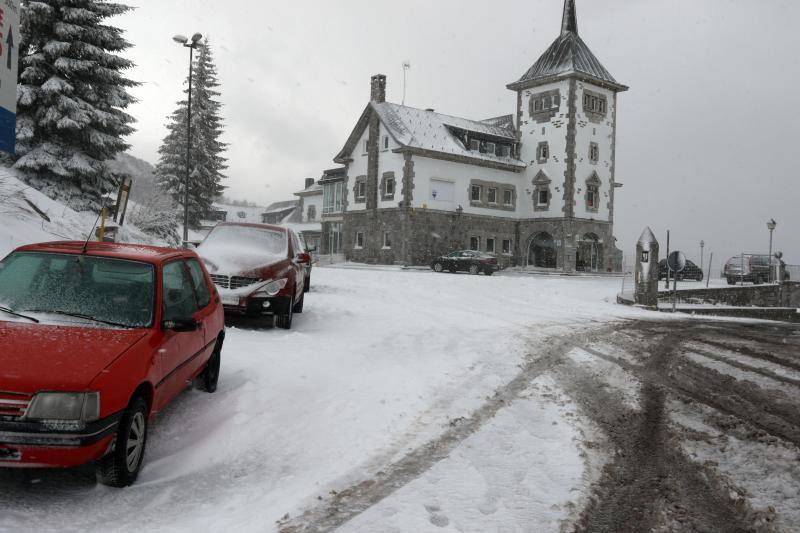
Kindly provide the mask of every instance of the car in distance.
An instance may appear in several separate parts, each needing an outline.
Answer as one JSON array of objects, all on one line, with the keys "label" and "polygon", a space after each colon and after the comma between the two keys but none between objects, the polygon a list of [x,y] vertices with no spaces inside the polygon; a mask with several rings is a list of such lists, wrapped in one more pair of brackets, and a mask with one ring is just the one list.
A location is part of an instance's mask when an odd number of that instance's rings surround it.
[{"label": "car in distance", "polygon": [[208,269],[220,295],[226,314],[253,317],[264,317],[275,326],[287,329],[291,328],[294,314],[303,312],[306,281],[310,282],[311,257],[305,249],[295,231],[289,228],[274,225],[228,222],[219,224],[212,229],[196,250]]},{"label": "car in distance", "polygon": [[443,256],[434,259],[431,264],[431,268],[436,272],[450,271],[449,272],[465,271],[475,275],[482,272],[486,275],[490,275],[499,270],[497,258],[490,254],[471,250],[464,250],[460,251],[455,251]]},{"label": "car in distance", "polygon": [[94,461],[99,481],[118,488],[135,482],[145,454],[149,421],[193,381],[209,392],[216,391],[224,333],[224,315],[217,293],[198,256],[192,251],[110,243],[56,242],[19,247],[0,262],[0,462],[0,467],[71,467]]},{"label": "car in distance", "polygon": [[[687,259],[685,267],[681,272],[675,273],[670,270],[670,279],[675,279],[677,273],[677,281],[689,280],[702,281],[704,278],[704,272],[694,263]],[[659,280],[664,280],[667,276],[668,267],[666,258],[659,261]]]},{"label": "car in distance", "polygon": [[[725,264],[723,272],[723,276],[727,281],[728,284],[733,285],[740,281],[745,281],[757,284],[768,282],[770,279],[770,257],[766,254],[740,254],[729,259]],[[780,260],[780,267],[783,272],[782,279],[788,280],[785,270],[785,263],[781,260],[777,259],[773,259],[773,267]]]}]

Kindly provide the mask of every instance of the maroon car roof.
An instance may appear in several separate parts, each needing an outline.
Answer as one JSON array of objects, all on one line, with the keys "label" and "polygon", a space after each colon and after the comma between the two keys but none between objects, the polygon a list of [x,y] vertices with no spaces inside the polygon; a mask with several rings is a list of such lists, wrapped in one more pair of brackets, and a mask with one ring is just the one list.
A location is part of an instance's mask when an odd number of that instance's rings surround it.
[{"label": "maroon car roof", "polygon": [[[179,257],[197,257],[194,252],[189,250],[177,249],[139,244],[116,243],[106,242],[89,242],[86,246],[86,254],[90,255],[142,261],[152,263],[161,263],[169,259]],[[58,241],[56,242],[37,243],[19,247],[14,251],[77,254],[83,253],[84,241]]]}]

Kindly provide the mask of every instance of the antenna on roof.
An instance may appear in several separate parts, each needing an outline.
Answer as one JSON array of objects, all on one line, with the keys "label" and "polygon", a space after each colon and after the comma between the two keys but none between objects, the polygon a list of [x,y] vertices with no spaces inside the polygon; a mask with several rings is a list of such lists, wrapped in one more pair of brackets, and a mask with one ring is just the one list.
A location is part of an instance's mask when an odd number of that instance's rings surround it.
[{"label": "antenna on roof", "polygon": [[89,240],[90,240],[96,226],[102,214],[102,210],[98,215],[83,245],[82,250],[82,254],[86,254]]},{"label": "antenna on roof", "polygon": [[403,71],[403,92],[402,105],[405,105],[406,91],[406,74],[407,72],[411,67],[410,61],[406,60],[405,60],[402,65]]}]

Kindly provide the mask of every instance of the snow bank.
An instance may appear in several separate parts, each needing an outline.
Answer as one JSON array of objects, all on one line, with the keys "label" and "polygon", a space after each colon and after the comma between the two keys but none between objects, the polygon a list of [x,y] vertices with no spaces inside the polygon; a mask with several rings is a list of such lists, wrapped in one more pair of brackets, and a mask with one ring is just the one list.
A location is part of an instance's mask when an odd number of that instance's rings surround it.
[{"label": "snow bank", "polygon": [[[21,181],[13,169],[0,165],[0,259],[19,246],[31,243],[64,240],[85,240],[97,218],[97,213],[87,212],[77,212],[57,201],[53,200]],[[129,223],[120,228],[119,238],[120,242],[133,242],[151,244],[163,244],[145,234]]]}]

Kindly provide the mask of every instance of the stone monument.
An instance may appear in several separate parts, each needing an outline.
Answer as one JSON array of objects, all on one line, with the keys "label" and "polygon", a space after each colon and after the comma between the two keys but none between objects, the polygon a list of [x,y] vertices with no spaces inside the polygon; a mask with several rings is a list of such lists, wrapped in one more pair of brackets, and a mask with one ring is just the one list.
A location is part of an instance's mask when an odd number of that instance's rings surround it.
[{"label": "stone monument", "polygon": [[636,263],[634,293],[634,298],[635,304],[653,308],[657,306],[658,301],[659,249],[659,244],[650,228],[646,227],[636,245]]}]

